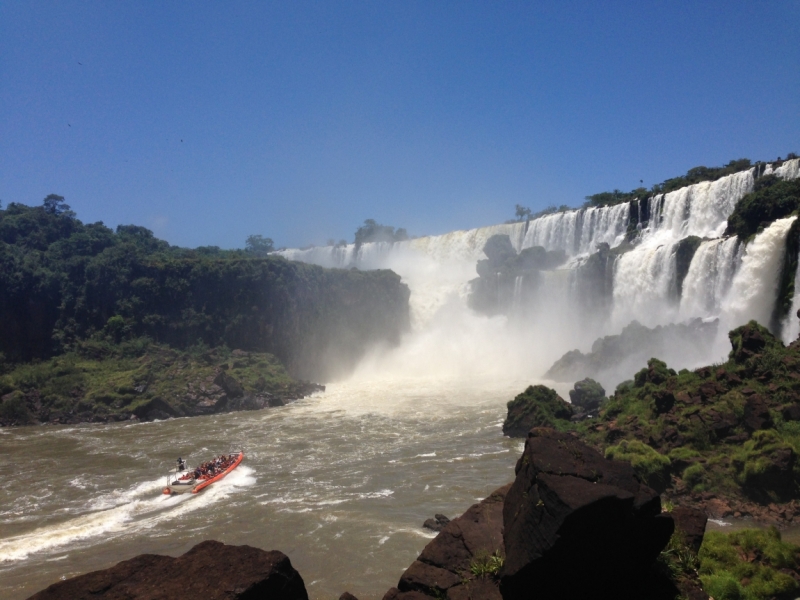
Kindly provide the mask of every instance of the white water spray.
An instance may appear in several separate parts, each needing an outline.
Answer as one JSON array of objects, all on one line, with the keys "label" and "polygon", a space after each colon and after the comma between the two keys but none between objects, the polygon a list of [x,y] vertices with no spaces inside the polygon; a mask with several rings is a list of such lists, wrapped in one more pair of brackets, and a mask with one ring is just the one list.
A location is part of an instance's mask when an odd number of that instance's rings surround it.
[{"label": "white water spray", "polygon": [[[710,182],[703,182],[648,199],[650,221],[638,234],[634,248],[606,262],[613,272],[610,313],[605,313],[600,299],[580,297],[578,269],[601,242],[617,248],[628,234],[631,204],[580,209],[543,216],[526,223],[513,223],[420,238],[397,243],[367,243],[357,249],[353,246],[281,251],[286,258],[335,267],[388,268],[398,273],[411,289],[412,331],[394,351],[373,353],[357,371],[357,377],[402,376],[456,378],[517,377],[536,378],[566,351],[577,348],[587,351],[598,336],[616,334],[634,318],[651,327],[696,318],[721,318],[720,335],[725,340],[727,323],[738,323],[743,319],[769,320],[767,305],[774,299],[773,273],[755,270],[756,263],[768,270],[782,262],[782,238],[772,226],[751,243],[746,256],[749,267],[739,269],[743,251],[735,238],[721,239],[736,202],[753,189],[754,168]],[[475,262],[484,258],[483,245],[493,234],[507,234],[515,251],[540,245],[549,251],[560,250],[572,258],[559,270],[539,272],[532,280],[517,278],[506,293],[511,308],[509,316],[484,317],[468,309],[469,281],[476,277]],[[676,258],[678,243],[690,235],[704,238],[690,264],[680,296]],[[781,177],[796,177],[800,172],[797,159],[770,171]],[[645,213],[637,206],[636,218]],[[703,357],[710,362],[721,356]]]},{"label": "white water spray", "polygon": [[730,290],[723,306],[725,317],[724,322],[726,331],[754,320],[765,326],[769,325],[775,305],[781,268],[784,260],[786,236],[797,217],[792,217],[776,220],[760,234],[746,247],[741,267],[735,276]]}]

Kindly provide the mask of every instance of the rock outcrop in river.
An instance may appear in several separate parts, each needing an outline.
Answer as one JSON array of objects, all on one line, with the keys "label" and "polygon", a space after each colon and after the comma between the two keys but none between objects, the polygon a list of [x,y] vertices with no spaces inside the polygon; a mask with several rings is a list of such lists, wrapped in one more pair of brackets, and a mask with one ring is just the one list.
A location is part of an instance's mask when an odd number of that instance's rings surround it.
[{"label": "rock outcrop in river", "polygon": [[507,600],[535,597],[544,599],[597,597],[640,598],[642,591],[669,588],[671,584],[650,569],[674,531],[673,519],[662,512],[658,494],[643,484],[628,463],[608,460],[573,436],[542,427],[530,431],[524,453],[517,463],[515,482],[503,487],[446,525],[401,577],[397,586],[386,593],[383,600],[420,600],[424,598]]}]

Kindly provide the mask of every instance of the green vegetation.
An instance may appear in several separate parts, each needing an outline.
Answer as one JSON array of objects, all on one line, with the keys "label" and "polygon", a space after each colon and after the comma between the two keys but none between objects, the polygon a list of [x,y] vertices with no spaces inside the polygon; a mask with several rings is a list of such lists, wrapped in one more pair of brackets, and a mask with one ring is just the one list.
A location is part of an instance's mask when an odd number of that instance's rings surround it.
[{"label": "green vegetation", "polygon": [[593,412],[606,402],[605,390],[598,382],[590,378],[585,378],[574,384],[573,389],[569,391],[570,401],[573,406],[588,412]]},{"label": "green vegetation", "polygon": [[503,426],[504,435],[519,436],[525,436],[532,427],[550,427],[561,430],[569,426],[573,410],[570,404],[565,401],[553,390],[542,385],[535,385],[527,388],[524,392],[508,403],[508,416]]},{"label": "green vegetation", "polygon": [[232,352],[226,347],[211,349],[201,344],[181,352],[141,337],[117,343],[108,335],[97,335],[75,346],[75,350],[46,361],[19,365],[0,377],[0,422],[5,425],[30,423],[36,421],[68,422],[85,421],[103,422],[125,420],[134,415],[141,418],[156,417],[204,414],[237,408],[260,408],[272,398],[289,399],[306,395],[312,388],[291,378],[277,358],[267,353]]},{"label": "green vegetation", "polygon": [[750,160],[745,158],[731,161],[722,167],[710,167],[700,166],[690,169],[685,175],[669,179],[648,189],[641,187],[635,189],[630,192],[623,192],[616,189],[612,192],[604,192],[587,196],[585,206],[606,206],[620,204],[624,202],[640,201],[654,195],[671,192],[686,186],[706,181],[714,181],[728,175],[751,168],[752,164]]},{"label": "green vegetation", "polygon": [[573,431],[611,458],[630,461],[640,476],[655,488],[680,497],[706,492],[740,503],[768,504],[785,502],[800,497],[800,383],[800,344],[786,347],[765,328],[753,321],[730,332],[731,350],[727,362],[715,366],[677,373],[662,361],[653,359],[629,381],[620,384],[614,394],[601,407],[597,418],[570,422],[566,412],[556,414],[552,409],[555,392],[531,388],[509,404],[509,414],[503,429],[507,434],[525,436],[529,426],[546,424],[560,430]]},{"label": "green vegetation", "polygon": [[9,364],[46,359],[70,351],[99,332],[107,333],[116,343],[143,336],[183,351],[200,342],[210,347],[225,346],[276,355],[293,375],[321,380],[351,368],[371,343],[396,343],[408,323],[408,289],[392,271],[333,270],[263,255],[273,245],[267,237],[249,236],[246,250],[223,250],[209,246],[192,250],[170,246],[145,228],[133,225],[119,226],[115,232],[100,223],[82,224],[60,196],[50,195],[38,208],[12,203],[0,212],[0,350]]},{"label": "green vegetation", "polygon": [[778,531],[772,528],[768,530],[744,530],[727,534],[712,531],[706,533],[699,554],[700,565],[699,574],[705,591],[716,600],[766,600],[778,597],[795,597],[800,587],[797,582],[787,571],[796,572],[800,564],[800,547],[782,541]]},{"label": "green vegetation", "polygon": [[372,219],[367,219],[362,226],[358,228],[355,234],[355,241],[356,249],[365,243],[376,242],[397,242],[409,239],[409,236],[404,228],[395,229],[394,227],[380,224]]},{"label": "green vegetation", "polygon": [[737,204],[728,220],[726,235],[737,235],[741,240],[746,240],[755,235],[763,225],[795,213],[800,209],[800,180],[781,180],[774,176],[768,175],[757,180],[755,191],[743,197]]},{"label": "green vegetation", "polygon": [[686,578],[692,578],[696,577],[699,561],[697,553],[686,542],[682,531],[676,528],[667,545],[658,557],[658,561],[667,571],[673,581],[679,581]]},{"label": "green vegetation", "polygon": [[669,474],[671,463],[670,459],[646,444],[637,440],[622,440],[619,445],[609,446],[605,451],[605,456],[610,459],[621,460],[629,462],[637,473],[649,486],[658,491],[665,489],[669,481]]},{"label": "green vegetation", "polygon": [[496,577],[500,571],[504,563],[504,558],[499,551],[495,551],[492,555],[478,555],[470,562],[470,573],[476,577]]},{"label": "green vegetation", "polygon": [[246,238],[245,251],[254,256],[265,256],[274,250],[274,241],[270,238],[265,238],[260,235],[251,235]]}]

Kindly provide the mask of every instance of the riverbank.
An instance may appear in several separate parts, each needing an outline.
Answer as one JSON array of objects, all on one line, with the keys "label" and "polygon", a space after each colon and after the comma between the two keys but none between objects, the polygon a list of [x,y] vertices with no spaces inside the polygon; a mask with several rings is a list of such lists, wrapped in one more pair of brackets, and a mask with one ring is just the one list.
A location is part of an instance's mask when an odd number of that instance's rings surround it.
[{"label": "riverbank", "polygon": [[126,421],[149,421],[174,417],[207,415],[242,410],[255,410],[278,406],[325,389],[322,385],[291,378],[277,358],[267,353],[198,346],[182,351],[141,338],[115,344],[95,337],[80,344],[75,350],[46,361],[18,365],[0,377],[0,426],[44,424],[104,423]]}]

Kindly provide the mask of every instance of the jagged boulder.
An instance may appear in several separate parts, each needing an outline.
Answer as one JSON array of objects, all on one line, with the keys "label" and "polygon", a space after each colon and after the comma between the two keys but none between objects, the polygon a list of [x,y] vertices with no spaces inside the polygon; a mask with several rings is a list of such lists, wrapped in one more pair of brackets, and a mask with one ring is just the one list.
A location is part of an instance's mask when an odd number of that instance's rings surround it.
[{"label": "jagged boulder", "polygon": [[274,600],[308,600],[302,577],[292,566],[288,557],[279,551],[266,551],[248,546],[233,546],[210,540],[202,542],[177,558],[166,556],[146,554],[119,563],[108,569],[92,572],[59,582],[32,596],[30,600],[194,600],[249,600],[259,598]]},{"label": "jagged boulder", "polygon": [[221,370],[213,381],[213,383],[223,389],[229,398],[233,399],[241,397],[244,393],[244,390],[240,382],[230,375],[224,370]]},{"label": "jagged boulder", "polygon": [[583,412],[592,412],[598,409],[605,399],[605,389],[595,380],[588,378],[579,381],[574,384],[574,389],[569,391],[570,400],[573,406],[580,408]]},{"label": "jagged boulder", "polygon": [[487,600],[502,600],[495,577],[504,557],[502,526],[503,522],[503,502],[511,483],[494,492],[481,502],[470,507],[463,515],[450,521],[434,539],[424,549],[418,558],[402,575],[396,588],[389,589],[383,600],[426,600],[432,598]]},{"label": "jagged boulder", "polygon": [[503,425],[503,434],[510,437],[525,437],[532,427],[557,427],[560,422],[564,423],[568,422],[574,413],[572,406],[561,398],[555,390],[542,385],[530,386],[506,405],[508,412]]},{"label": "jagged boulder", "polygon": [[507,262],[516,258],[517,254],[512,244],[508,235],[502,234],[497,234],[490,237],[485,244],[483,249],[484,253],[492,264],[499,266],[503,265]]},{"label": "jagged boulder", "polygon": [[637,372],[634,378],[634,383],[636,387],[642,387],[648,383],[658,385],[664,383],[669,377],[677,375],[673,369],[668,368],[665,362],[655,358],[650,358],[647,363],[647,367]]},{"label": "jagged boulder", "polygon": [[736,363],[740,364],[760,353],[766,348],[782,345],[767,329],[752,319],[750,322],[729,332],[729,337],[732,347],[728,358]]},{"label": "jagged boulder", "polygon": [[503,510],[505,562],[500,572],[500,589],[505,600],[528,598],[624,598],[641,596],[641,581],[673,534],[674,524],[670,515],[661,513],[660,498],[656,492],[642,483],[628,463],[608,460],[573,436],[550,429],[536,428],[529,433],[524,452],[516,467],[516,479],[506,497]]},{"label": "jagged boulder", "polygon": [[439,532],[450,522],[449,518],[442,514],[437,513],[433,518],[429,518],[424,521],[423,527],[429,529],[433,531]]}]

